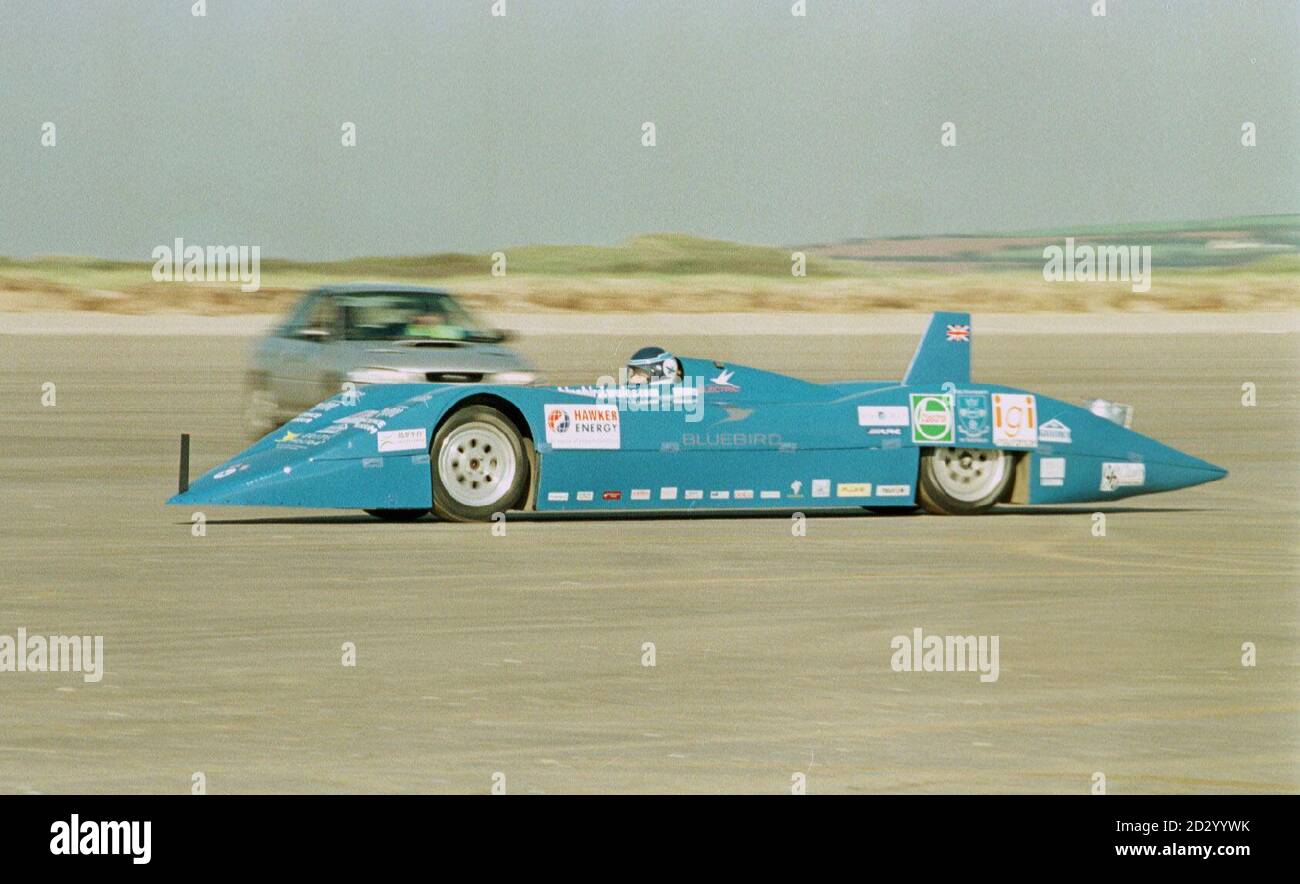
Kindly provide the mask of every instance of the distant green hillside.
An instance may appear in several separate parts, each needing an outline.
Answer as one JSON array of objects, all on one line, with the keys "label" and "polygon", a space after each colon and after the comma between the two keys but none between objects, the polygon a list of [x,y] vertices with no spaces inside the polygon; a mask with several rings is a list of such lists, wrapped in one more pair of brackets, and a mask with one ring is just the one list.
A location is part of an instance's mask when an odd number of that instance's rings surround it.
[{"label": "distant green hillside", "polygon": [[[127,262],[81,257],[0,258],[0,312],[64,310],[230,314],[283,311],[306,289],[327,283],[386,281],[446,286],[477,308],[500,311],[824,312],[917,311],[961,304],[970,309],[1082,311],[1109,310],[1286,310],[1300,308],[1300,214],[1179,224],[1119,225],[1033,233],[875,238],[805,246],[757,246],[669,233],[643,235],[614,246],[540,245],[505,247],[506,274],[494,276],[492,254],[447,253],[310,262],[263,257],[258,292],[242,293],[237,282],[153,281],[151,261]],[[1068,235],[1078,244],[1152,247],[1150,289],[1142,292],[1127,281],[1069,283],[1043,280],[1044,247],[1063,244]],[[793,251],[806,253],[806,275],[792,274]]]},{"label": "distant green hillside", "polygon": [[973,264],[990,269],[1041,268],[1045,246],[1063,244],[1066,238],[1095,246],[1150,246],[1154,266],[1166,268],[1226,268],[1256,265],[1279,270],[1300,268],[1295,258],[1300,252],[1300,215],[1277,215],[1206,220],[1196,222],[1138,223],[995,233],[865,238],[809,247],[810,253],[849,262],[946,265]]},{"label": "distant green hillside", "polygon": [[[790,275],[791,258],[790,249],[748,245],[671,233],[641,235],[615,246],[559,245],[534,245],[505,248],[508,272],[557,276],[588,275],[616,276],[726,274],[759,275]],[[413,277],[479,275],[491,264],[491,254],[439,253],[421,256],[399,257],[365,257],[333,262],[314,263],[272,260],[263,262],[264,269],[354,275],[376,274]],[[853,275],[855,270],[827,261],[818,263],[820,271],[834,275]]]}]

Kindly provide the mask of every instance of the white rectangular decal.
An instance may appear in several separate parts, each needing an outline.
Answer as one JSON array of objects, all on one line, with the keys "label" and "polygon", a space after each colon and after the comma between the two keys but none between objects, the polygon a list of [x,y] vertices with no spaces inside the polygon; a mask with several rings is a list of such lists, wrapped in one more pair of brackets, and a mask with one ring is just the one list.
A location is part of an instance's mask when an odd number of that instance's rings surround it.
[{"label": "white rectangular decal", "polygon": [[546,442],[555,449],[617,449],[621,448],[620,415],[618,407],[595,405],[546,404],[544,408],[546,428]]},{"label": "white rectangular decal", "polygon": [[377,449],[379,453],[414,450],[427,450],[428,446],[425,428],[403,430],[377,431]]},{"label": "white rectangular decal", "polygon": [[1040,442],[1060,444],[1071,444],[1072,430],[1058,419],[1051,419],[1041,424],[1038,429],[1038,438]]},{"label": "white rectangular decal", "polygon": [[811,493],[813,498],[822,498],[830,496],[830,479],[814,479],[812,482],[812,488]]},{"label": "white rectangular decal", "polygon": [[700,489],[688,489],[683,493],[686,500],[699,500],[703,498],[703,491]]},{"label": "white rectangular decal", "polygon": [[593,500],[594,494],[592,491],[578,491],[575,498],[579,501],[587,502]]},{"label": "white rectangular decal", "polygon": [[992,397],[993,409],[993,441],[995,445],[1003,447],[1033,448],[1037,446],[1036,404],[1034,395],[994,393]]},{"label": "white rectangular decal", "polygon": [[882,427],[907,427],[909,423],[909,409],[905,406],[857,406],[858,422],[859,426]]},{"label": "white rectangular decal", "polygon": [[881,497],[908,497],[911,493],[910,485],[878,485],[876,488],[876,496]]},{"label": "white rectangular decal", "polygon": [[651,495],[650,489],[631,489],[631,500],[638,501],[645,501],[650,499]]},{"label": "white rectangular decal", "polygon": [[1129,486],[1141,486],[1145,484],[1145,463],[1121,462],[1115,463],[1107,462],[1102,464],[1100,491],[1113,491],[1120,487]]},{"label": "white rectangular decal", "polygon": [[678,488],[674,486],[665,486],[660,488],[660,500],[676,500],[678,496]]},{"label": "white rectangular decal", "polygon": [[1055,457],[1051,458],[1040,458],[1039,463],[1040,486],[1056,487],[1063,485],[1066,471],[1066,462],[1064,457]]},{"label": "white rectangular decal", "polygon": [[743,499],[754,499],[754,493],[752,489],[742,489],[734,491],[734,498],[738,500]]},{"label": "white rectangular decal", "polygon": [[547,500],[553,502],[567,502],[569,499],[569,492],[553,492],[548,492]]}]

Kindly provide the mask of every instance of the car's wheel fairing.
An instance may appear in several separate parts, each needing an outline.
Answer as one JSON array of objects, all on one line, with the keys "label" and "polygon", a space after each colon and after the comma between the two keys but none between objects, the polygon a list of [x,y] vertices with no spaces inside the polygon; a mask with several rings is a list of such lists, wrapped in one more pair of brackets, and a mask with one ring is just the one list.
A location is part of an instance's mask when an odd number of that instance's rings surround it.
[{"label": "car's wheel fairing", "polygon": [[1013,475],[1014,455],[999,449],[929,448],[922,452],[918,488],[918,500],[929,513],[960,515],[980,513],[991,509],[1004,495]]},{"label": "car's wheel fairing", "polygon": [[477,405],[462,409],[451,416],[436,434],[430,456],[435,514],[443,518],[456,521],[485,521],[495,513],[518,508],[527,496],[530,477],[529,461],[518,429],[501,412],[487,406]]}]

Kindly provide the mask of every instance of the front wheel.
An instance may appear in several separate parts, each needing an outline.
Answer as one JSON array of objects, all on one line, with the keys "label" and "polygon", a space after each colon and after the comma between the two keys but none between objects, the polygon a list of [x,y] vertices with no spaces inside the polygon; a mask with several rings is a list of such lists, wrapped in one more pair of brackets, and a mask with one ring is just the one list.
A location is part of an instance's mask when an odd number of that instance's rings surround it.
[{"label": "front wheel", "polygon": [[927,512],[948,515],[968,515],[986,512],[1002,499],[1013,477],[1013,456],[1000,449],[936,448],[922,451],[917,499]]},{"label": "front wheel", "polygon": [[440,518],[451,521],[487,521],[496,513],[518,508],[527,497],[530,479],[529,463],[520,433],[511,421],[495,409],[485,406],[470,406],[455,413],[437,432],[431,450],[431,463],[434,513]]}]

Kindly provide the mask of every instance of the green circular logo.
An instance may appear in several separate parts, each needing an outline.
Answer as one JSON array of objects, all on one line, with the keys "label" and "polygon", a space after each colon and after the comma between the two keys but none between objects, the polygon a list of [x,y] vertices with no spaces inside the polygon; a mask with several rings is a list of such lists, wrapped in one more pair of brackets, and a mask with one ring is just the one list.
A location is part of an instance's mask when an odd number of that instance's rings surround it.
[{"label": "green circular logo", "polygon": [[938,442],[951,440],[952,432],[952,410],[946,398],[941,396],[922,396],[915,399],[913,411],[913,423],[916,435],[926,441]]}]

